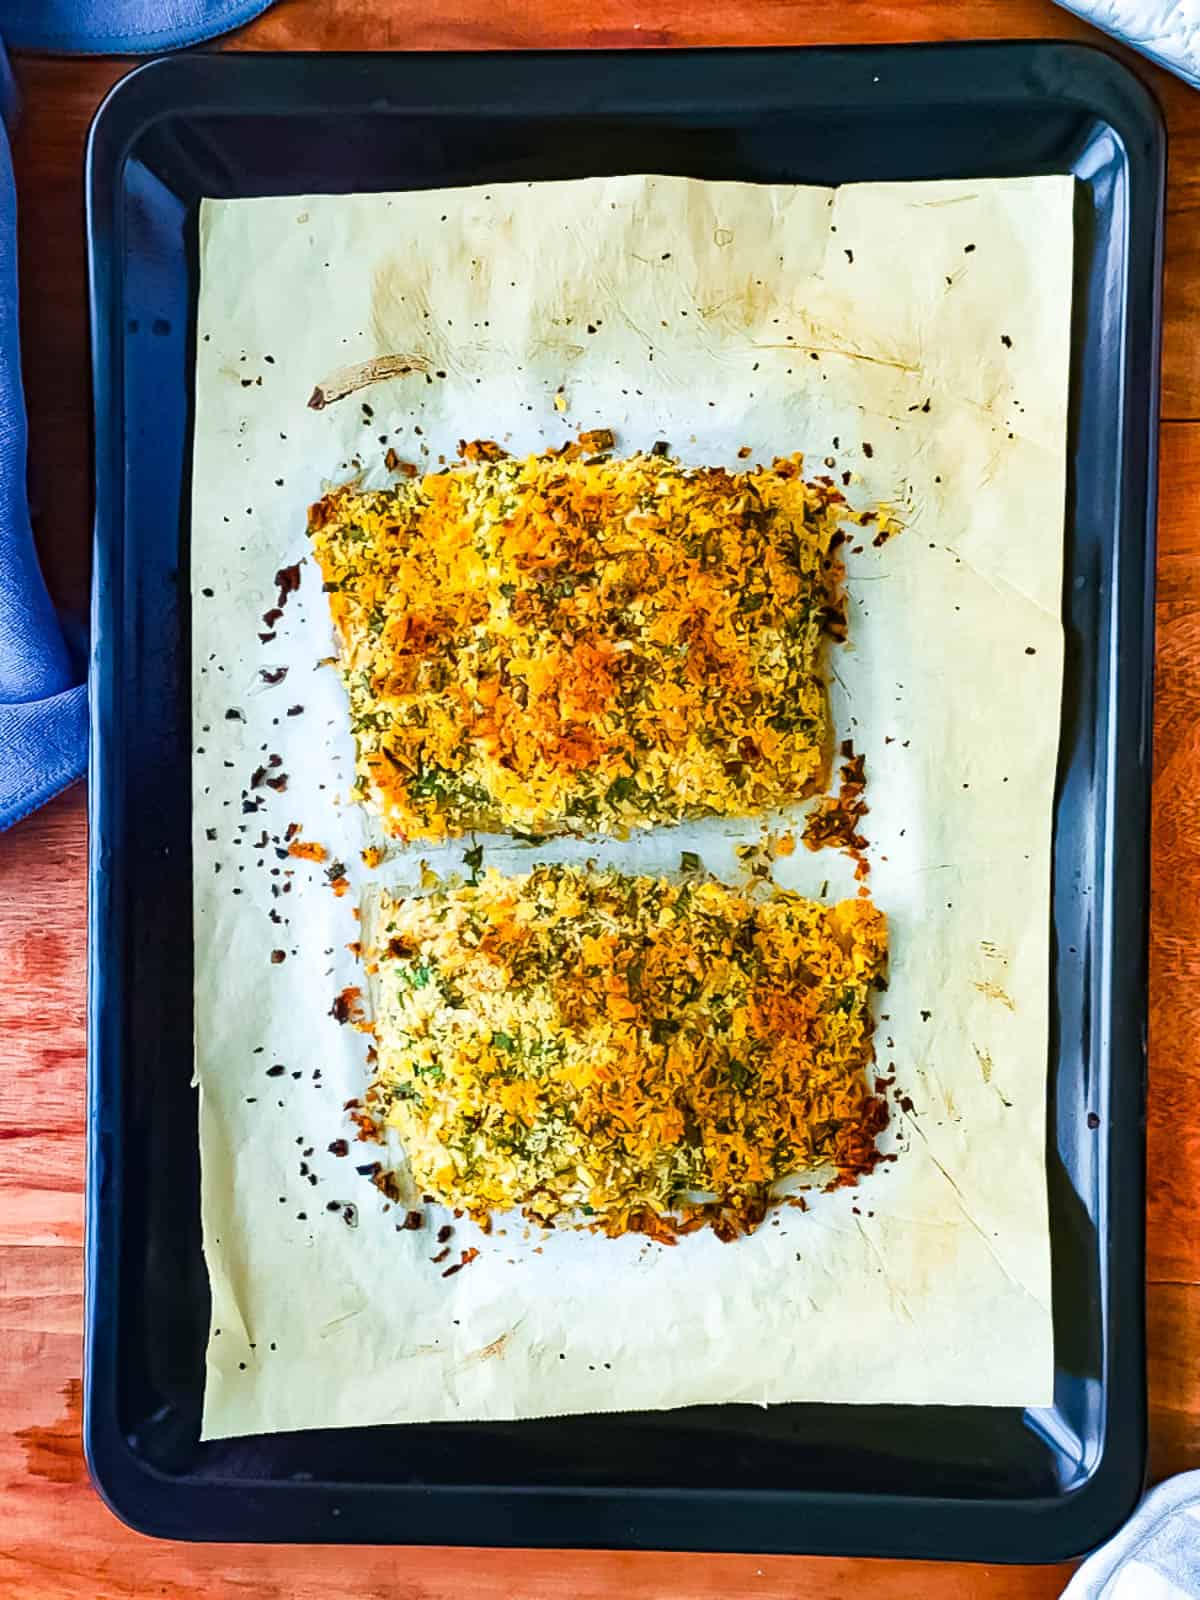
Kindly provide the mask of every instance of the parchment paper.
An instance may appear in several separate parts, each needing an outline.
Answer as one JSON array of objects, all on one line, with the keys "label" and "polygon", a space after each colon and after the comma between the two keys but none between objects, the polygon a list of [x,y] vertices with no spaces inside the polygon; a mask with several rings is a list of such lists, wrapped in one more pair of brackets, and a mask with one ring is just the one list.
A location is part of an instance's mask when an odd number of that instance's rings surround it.
[{"label": "parchment paper", "polygon": [[[196,1034],[205,1252],[214,1295],[204,1420],[206,1437],[317,1426],[792,1400],[1040,1405],[1051,1401],[1052,1348],[1045,1172],[1050,833],[1061,685],[1060,600],[1072,232],[1069,178],[805,189],[637,177],[394,195],[205,202],[202,212],[192,538]],[[891,919],[891,990],[880,1001],[879,1071],[896,1073],[889,1160],[856,1189],[816,1195],[732,1246],[696,1233],[674,1248],[500,1221],[490,1238],[458,1221],[451,1249],[480,1248],[477,1261],[445,1280],[431,1225],[408,1232],[356,1166],[375,1159],[376,1147],[327,1148],[351,1133],[341,1107],[366,1087],[365,1038],[329,1015],[334,995],[362,979],[352,954],[355,901],[367,881],[419,882],[415,851],[367,873],[340,686],[319,575],[306,556],[306,505],[361,466],[378,482],[385,448],[425,466],[479,435],[532,451],[586,426],[612,426],[624,451],[665,439],[689,462],[727,462],[805,449],[810,471],[852,472],[851,498],[892,503],[906,530],[878,551],[867,534],[850,558],[851,644],[834,652],[837,729],[866,754],[873,897]],[[486,861],[513,870],[563,856],[673,870],[686,847],[722,876],[737,878],[736,843],[760,837],[761,825],[712,823],[587,844],[486,841]],[[855,891],[845,856],[801,850],[775,868],[779,882],[832,896]],[[337,899],[321,865],[279,856],[291,821],[348,867],[352,891]],[[357,364],[399,354],[411,370],[310,410],[314,387],[334,395],[362,377]],[[276,570],[299,560],[301,585],[269,624]],[[419,852],[434,870],[462,867],[463,843]]]}]

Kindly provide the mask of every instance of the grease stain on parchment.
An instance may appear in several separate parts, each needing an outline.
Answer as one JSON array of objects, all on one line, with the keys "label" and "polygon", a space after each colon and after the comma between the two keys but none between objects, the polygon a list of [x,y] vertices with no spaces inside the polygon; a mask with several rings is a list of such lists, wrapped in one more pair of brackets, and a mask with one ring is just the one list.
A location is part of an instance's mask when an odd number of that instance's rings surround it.
[{"label": "grease stain on parchment", "polygon": [[1015,1003],[1007,992],[997,983],[989,979],[973,981],[973,987],[987,998],[992,999],[1007,1007],[1011,1011],[1015,1012]]},{"label": "grease stain on parchment", "polygon": [[510,1329],[479,1349],[470,1353],[465,1359],[466,1362],[484,1362],[502,1357],[514,1334],[515,1329]]}]

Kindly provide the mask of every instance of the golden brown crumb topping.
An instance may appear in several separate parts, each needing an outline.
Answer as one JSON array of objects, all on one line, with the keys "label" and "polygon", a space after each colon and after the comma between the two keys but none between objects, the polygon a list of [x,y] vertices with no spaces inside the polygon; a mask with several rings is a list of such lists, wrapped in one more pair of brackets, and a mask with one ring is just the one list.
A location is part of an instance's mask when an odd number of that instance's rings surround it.
[{"label": "golden brown crumb topping", "polygon": [[728,1237],[761,1221],[775,1181],[796,1173],[847,1183],[873,1166],[887,1110],[866,1076],[872,1054],[870,996],[885,983],[886,921],[863,899],[828,907],[783,891],[758,900],[697,874],[674,880],[548,865],[518,878],[487,871],[478,883],[381,903],[367,955],[375,999],[376,1076],[364,1103],[369,1124],[399,1131],[418,1187],[477,1218],[516,1205],[533,1217],[666,1236],[708,1223]]},{"label": "golden brown crumb topping", "polygon": [[[832,483],[805,483],[798,457],[746,471],[683,467],[669,457],[584,455],[581,448],[512,460],[484,440],[463,448],[469,464],[376,491],[336,490],[311,508],[310,531],[336,628],[357,748],[357,791],[397,837],[432,839],[476,829],[548,833],[607,831],[707,814],[751,814],[812,792],[824,778],[829,732],[820,657],[823,637],[843,620],[835,535],[844,507]],[[611,446],[611,433],[597,429],[591,443]]]}]

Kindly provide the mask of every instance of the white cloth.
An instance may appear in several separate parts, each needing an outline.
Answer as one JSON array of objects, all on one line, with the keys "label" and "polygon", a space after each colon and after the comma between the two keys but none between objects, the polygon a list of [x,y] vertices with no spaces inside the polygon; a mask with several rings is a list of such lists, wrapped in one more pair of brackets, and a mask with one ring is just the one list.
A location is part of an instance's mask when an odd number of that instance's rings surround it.
[{"label": "white cloth", "polygon": [[1150,1492],[1121,1531],[1097,1551],[1078,1569],[1060,1600],[1200,1600],[1200,1470],[1173,1477]]},{"label": "white cloth", "polygon": [[1059,0],[1065,7],[1144,54],[1195,87],[1200,87],[1200,0]]}]

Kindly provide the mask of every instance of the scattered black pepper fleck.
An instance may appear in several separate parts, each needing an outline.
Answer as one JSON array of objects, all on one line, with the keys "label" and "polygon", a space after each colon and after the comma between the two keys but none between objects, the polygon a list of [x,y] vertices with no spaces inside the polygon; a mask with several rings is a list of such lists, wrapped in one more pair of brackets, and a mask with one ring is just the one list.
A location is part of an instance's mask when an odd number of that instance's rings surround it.
[{"label": "scattered black pepper fleck", "polygon": [[1094,1131],[1099,1128],[1101,1119],[1094,1111],[1087,1114],[1087,1125],[1090,1131]]},{"label": "scattered black pepper fleck", "polygon": [[964,247],[964,253],[968,254],[974,252],[976,248],[974,243],[970,243]]},{"label": "scattered black pepper fleck", "polygon": [[286,1070],[285,1066],[279,1062],[266,1069],[266,1075],[273,1078],[282,1076]]},{"label": "scattered black pepper fleck", "polygon": [[1031,656],[1036,654],[1036,650],[1035,647],[1030,646],[1025,648],[1025,654]]},{"label": "scattered black pepper fleck", "polygon": [[448,1223],[441,1226],[438,1230],[436,1237],[439,1244],[444,1244],[451,1238],[453,1231],[453,1226]]},{"label": "scattered black pepper fleck", "polygon": [[271,952],[271,960],[272,964],[280,964],[284,962],[286,958],[286,952],[280,949],[276,949]]},{"label": "scattered black pepper fleck", "polygon": [[333,1140],[328,1146],[329,1153],[337,1157],[344,1157],[348,1155],[349,1151],[349,1143],[345,1138]]},{"label": "scattered black pepper fleck", "polygon": [[870,443],[864,442],[862,447],[864,455],[869,459],[873,458],[873,447]]},{"label": "scattered black pepper fleck", "polygon": [[399,1225],[401,1231],[414,1231],[420,1229],[424,1226],[424,1216],[420,1211],[411,1210],[407,1212],[403,1223]]}]

